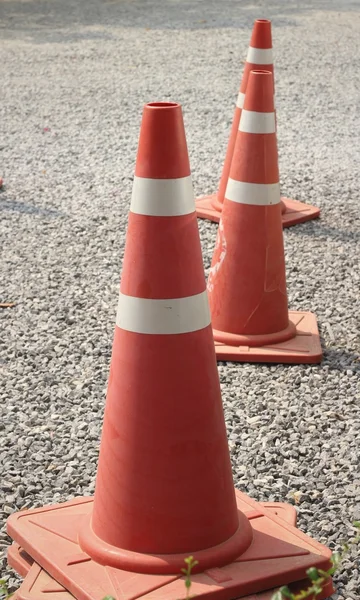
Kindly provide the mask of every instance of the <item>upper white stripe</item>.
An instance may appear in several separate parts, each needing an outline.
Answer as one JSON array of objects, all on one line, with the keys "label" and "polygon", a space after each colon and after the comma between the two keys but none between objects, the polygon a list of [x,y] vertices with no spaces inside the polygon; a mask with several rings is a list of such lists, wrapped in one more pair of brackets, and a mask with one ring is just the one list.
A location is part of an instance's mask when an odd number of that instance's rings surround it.
[{"label": "upper white stripe", "polygon": [[195,211],[195,203],[191,175],[186,177],[174,179],[154,179],[138,177],[134,177],[130,211],[134,213],[152,216],[176,216],[189,214]]},{"label": "upper white stripe", "polygon": [[259,134],[266,134],[275,133],[275,115],[273,112],[269,113],[264,113],[252,111],[244,110],[243,108],[241,116],[239,127],[239,131],[250,133]]},{"label": "upper white stripe", "polygon": [[209,325],[211,321],[206,289],[204,292],[188,297],[176,299],[146,299],[129,296],[120,293],[117,313],[116,324],[119,328],[129,331],[141,334],[179,334],[191,332],[203,329]]},{"label": "upper white stripe", "polygon": [[229,178],[225,195],[226,199],[242,204],[255,205],[259,205],[263,206],[276,204],[280,202],[280,183],[267,184],[263,184],[242,182]]},{"label": "upper white stripe", "polygon": [[271,65],[273,62],[273,55],[272,48],[268,49],[262,49],[256,48],[249,46],[247,57],[247,62],[254,64],[261,65]]},{"label": "upper white stripe", "polygon": [[239,92],[236,104],[237,107],[241,109],[243,108],[245,98],[245,94],[241,92]]}]

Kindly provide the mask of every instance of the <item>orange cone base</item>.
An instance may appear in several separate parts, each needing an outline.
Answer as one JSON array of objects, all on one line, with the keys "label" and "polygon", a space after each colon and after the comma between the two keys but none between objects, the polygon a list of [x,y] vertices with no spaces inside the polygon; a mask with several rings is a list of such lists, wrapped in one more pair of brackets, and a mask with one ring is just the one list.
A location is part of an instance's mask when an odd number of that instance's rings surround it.
[{"label": "orange cone base", "polygon": [[283,228],[289,227],[298,224],[311,220],[318,218],[320,215],[320,209],[311,205],[295,200],[284,197],[280,198],[284,204],[286,208],[285,212],[282,213],[282,218]]},{"label": "orange cone base", "polygon": [[[92,498],[79,498],[64,504],[16,513],[8,519],[8,532],[35,561],[74,596],[80,600],[100,600],[107,595],[111,595],[117,600],[134,600],[139,597],[148,600],[177,600],[184,595],[184,578],[178,573],[171,575],[160,575],[136,573],[101,565],[84,553],[78,543],[78,534],[81,525],[91,512],[93,502]],[[238,598],[302,580],[306,577],[306,570],[313,566],[328,570],[330,563],[331,551],[307,536],[269,510],[240,492],[236,491],[238,509],[247,516],[252,527],[253,539],[251,546],[233,562],[219,568],[212,568],[192,576],[192,594],[213,599],[228,600]],[[30,586],[31,598],[36,587]]]},{"label": "orange cone base", "polygon": [[196,199],[195,204],[197,216],[198,218],[205,219],[218,223],[222,212],[214,208],[214,204],[217,200],[217,194],[211,194],[213,195],[204,196]]},{"label": "orange cone base", "polygon": [[[16,594],[13,598],[17,600],[50,600],[74,600],[74,597],[63,587],[58,583],[36,563],[32,563],[29,567],[29,572]],[[243,597],[243,600],[271,600],[273,594],[279,589],[277,588],[254,595]],[[316,596],[316,600],[325,600],[335,591],[330,579],[320,594]],[[303,580],[289,585],[292,592],[295,593],[307,589],[310,585],[309,580]],[[306,600],[315,600],[314,596],[308,596]]]},{"label": "orange cone base", "polygon": [[[27,554],[15,541],[8,549],[7,556],[8,563],[20,576],[25,577],[29,571],[34,561],[29,554]],[[292,505],[280,502],[260,502],[259,504],[273,514],[280,517],[284,521],[294,526],[295,528],[297,521],[297,512],[294,506]]]},{"label": "orange cone base", "polygon": [[213,336],[216,341],[225,345],[235,346],[239,347],[244,346],[254,347],[258,348],[260,346],[273,346],[295,338],[297,333],[296,328],[293,322],[290,319],[287,327],[283,330],[269,334],[255,335],[239,335],[225,332],[213,329]]},{"label": "orange cone base", "polygon": [[259,335],[259,346],[254,346],[254,336],[250,336],[252,345],[243,345],[243,340],[244,336],[239,336],[242,345],[236,345],[236,336],[231,336],[231,343],[223,343],[224,337],[228,334],[214,330],[215,348],[217,361],[250,362],[265,363],[300,364],[312,364],[321,362],[322,356],[322,351],[316,317],[313,313],[307,312],[289,311],[289,321],[295,325],[296,329],[296,336],[288,340],[278,343],[273,343],[266,345],[260,345],[263,340]]},{"label": "orange cone base", "polygon": [[[282,214],[282,222],[284,228],[305,222],[319,217],[320,213],[320,209],[311,205],[284,197],[280,198],[287,209]],[[212,194],[212,195],[201,197],[196,200],[196,210],[198,218],[206,219],[218,223],[222,212],[215,208],[218,204],[216,194]]]},{"label": "orange cone base", "polygon": [[[157,575],[168,575],[179,573],[184,565],[184,561],[188,554],[149,555],[121,549],[110,545],[96,536],[91,527],[91,512],[83,519],[83,523],[77,532],[80,546],[95,562],[122,570]],[[251,544],[252,536],[252,530],[248,518],[238,511],[239,526],[234,535],[223,543],[213,547],[195,552],[197,559],[203,570],[225,565],[231,562],[246,551]]]},{"label": "orange cone base", "polygon": [[[50,593],[52,600],[73,600],[74,597],[62,586],[59,584],[45,571],[17,544],[13,543],[8,550],[8,563],[16,572],[26,579],[21,586],[16,595],[17,600],[48,600]],[[295,526],[297,518],[297,512],[294,506],[284,503],[259,503],[269,511],[282,518],[282,520]],[[250,597],[245,597],[244,600],[271,600],[272,596],[277,590],[273,589]],[[325,600],[335,591],[331,579],[329,581],[321,594],[317,596],[318,600]],[[308,588],[310,584],[309,580],[302,580],[290,585],[290,589],[294,593]],[[313,600],[310,596],[308,600]]]}]

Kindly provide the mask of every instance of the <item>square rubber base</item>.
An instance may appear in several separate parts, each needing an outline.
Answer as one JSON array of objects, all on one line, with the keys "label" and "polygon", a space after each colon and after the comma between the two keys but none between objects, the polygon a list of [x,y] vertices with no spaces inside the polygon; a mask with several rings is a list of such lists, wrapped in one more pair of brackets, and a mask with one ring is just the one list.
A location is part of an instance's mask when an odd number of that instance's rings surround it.
[{"label": "square rubber base", "polygon": [[[51,593],[51,600],[73,600],[74,598],[64,587],[59,584],[30,557],[19,545],[14,542],[8,550],[8,562],[11,567],[25,579],[23,583],[16,594],[16,600],[48,600]],[[280,516],[282,520],[295,526],[297,518],[297,513],[295,507],[289,504],[273,502],[275,503],[266,502],[268,503],[260,503],[263,507],[276,515]],[[257,594],[244,597],[244,600],[270,600],[278,588]],[[294,593],[308,588],[310,584],[309,580],[305,579],[290,585],[291,589]],[[317,596],[317,600],[324,600],[334,592],[331,579],[329,581],[321,594]],[[309,596],[308,600],[313,600]]]},{"label": "square rubber base", "polygon": [[[286,207],[286,211],[282,215],[282,222],[284,228],[305,222],[319,217],[321,211],[316,207],[294,200],[284,197],[280,198],[284,203]],[[196,211],[199,218],[207,219],[214,222],[219,222],[221,213],[212,207],[212,201],[216,198],[216,194],[214,194],[196,199]]]},{"label": "square rubber base", "polygon": [[[19,545],[49,574],[79,600],[100,600],[107,595],[111,595],[117,600],[134,600],[138,598],[149,600],[177,600],[184,596],[184,577],[180,575],[151,575],[125,571],[95,563],[78,545],[78,531],[83,518],[92,513],[92,498],[79,498],[64,504],[16,513],[8,519],[8,532]],[[253,530],[253,541],[248,550],[232,563],[220,568],[211,569],[193,576],[191,592],[197,596],[204,596],[208,599],[231,600],[299,581],[305,578],[307,569],[313,566],[328,570],[331,551],[310,538],[269,510],[237,490],[236,494],[238,509],[247,515]]]},{"label": "square rubber base", "polygon": [[[59,584],[49,575],[38,564],[33,562],[29,567],[29,571],[24,581],[16,593],[13,598],[17,600],[74,600],[74,597],[63,587]],[[249,596],[243,597],[243,600],[272,600],[272,596],[279,589],[277,588]],[[321,594],[316,596],[316,600],[326,600],[334,591],[331,580],[330,580]],[[310,584],[309,580],[303,580],[290,585],[290,588],[294,593],[308,588]],[[185,598],[185,586],[183,592],[179,598]],[[306,600],[315,600],[315,598],[309,596]]]},{"label": "square rubber base", "polygon": [[285,197],[281,198],[286,207],[286,211],[282,215],[282,222],[284,228],[288,227],[318,218],[320,215],[320,209],[311,205],[295,200]]},{"label": "square rubber base", "polygon": [[293,311],[289,311],[289,320],[295,324],[297,332],[297,336],[285,342],[261,347],[237,346],[231,346],[215,341],[215,347],[217,361],[249,362],[264,363],[299,364],[312,364],[321,362],[323,356],[316,317],[313,313]]},{"label": "square rubber base", "polygon": [[[24,578],[26,576],[34,562],[30,555],[25,552],[15,541],[8,549],[7,556],[8,564],[21,576]],[[280,517],[284,521],[294,526],[295,528],[297,521],[297,512],[294,506],[292,505],[280,502],[261,502],[259,504],[275,515]]]}]

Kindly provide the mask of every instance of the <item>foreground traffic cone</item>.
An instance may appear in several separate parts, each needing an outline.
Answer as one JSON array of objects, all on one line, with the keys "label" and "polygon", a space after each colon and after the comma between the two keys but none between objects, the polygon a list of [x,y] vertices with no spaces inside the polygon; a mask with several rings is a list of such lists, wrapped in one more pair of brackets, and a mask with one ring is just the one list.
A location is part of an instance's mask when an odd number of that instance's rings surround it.
[{"label": "foreground traffic cone", "polygon": [[[272,45],[271,21],[259,19],[255,21],[245,64],[244,71],[236,104],[231,131],[219,186],[217,193],[197,199],[196,206],[198,217],[208,219],[212,221],[219,222],[224,201],[237,134],[250,72],[255,69],[262,70],[274,71]],[[281,201],[282,225],[287,227],[313,219],[319,216],[321,210],[310,205],[283,197]]]},{"label": "foreground traffic cone", "polygon": [[[145,107],[141,132],[127,236],[100,457],[91,526],[81,534],[81,545],[94,559],[104,562],[112,545],[112,565],[124,568],[173,573],[180,571],[189,550],[198,552],[201,561],[209,567],[230,562],[251,543],[251,530],[246,520],[241,519],[241,535],[237,532],[239,527],[215,357],[212,348],[212,333],[184,129],[179,105]],[[118,514],[126,515],[125,519],[117,519]]]},{"label": "foreground traffic cone", "polygon": [[238,131],[213,258],[208,281],[208,290],[217,357],[228,360],[295,363],[320,362],[322,355],[315,315],[310,313],[288,312],[280,199],[279,177],[273,94],[273,74],[268,71],[251,71]]},{"label": "foreground traffic cone", "polygon": [[199,563],[193,571],[192,584],[196,596],[207,595],[210,588],[212,597],[227,600],[303,579],[309,566],[328,568],[331,552],[264,507],[233,488],[231,470],[214,348],[181,109],[177,104],[148,104],[144,110],[128,228],[95,493],[95,498],[79,498],[63,504],[17,513],[8,519],[8,532],[39,567],[79,600],[101,600],[106,594],[122,600],[161,598],[176,600],[184,594],[184,580],[180,574],[185,558],[192,554]]}]

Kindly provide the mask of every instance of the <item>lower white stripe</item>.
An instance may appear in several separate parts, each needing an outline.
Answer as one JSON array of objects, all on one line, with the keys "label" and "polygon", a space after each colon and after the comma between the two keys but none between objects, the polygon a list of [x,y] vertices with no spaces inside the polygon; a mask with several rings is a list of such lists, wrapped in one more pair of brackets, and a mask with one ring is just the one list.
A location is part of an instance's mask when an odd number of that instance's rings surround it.
[{"label": "lower white stripe", "polygon": [[130,211],[134,213],[152,216],[177,216],[189,214],[195,211],[195,203],[191,175],[186,177],[174,179],[154,179],[138,177],[134,177]]},{"label": "lower white stripe", "polygon": [[263,184],[242,182],[229,178],[225,195],[226,199],[242,204],[255,205],[259,205],[263,206],[276,204],[280,202],[280,187],[279,183],[267,184]]},{"label": "lower white stripe", "polygon": [[244,104],[245,96],[245,94],[241,92],[239,92],[236,104],[237,108],[238,108],[242,109]]},{"label": "lower white stripe", "polygon": [[268,49],[262,49],[256,48],[249,46],[247,57],[247,62],[258,65],[273,65],[273,55],[272,48]]},{"label": "lower white stripe", "polygon": [[245,110],[243,108],[241,116],[239,127],[239,131],[248,133],[261,134],[268,134],[275,133],[275,116],[274,112],[269,113],[265,113]]},{"label": "lower white stripe", "polygon": [[208,326],[211,321],[206,289],[204,292],[193,296],[176,299],[146,299],[129,296],[120,293],[116,322],[117,327],[125,330],[141,334],[181,334],[200,330]]}]

